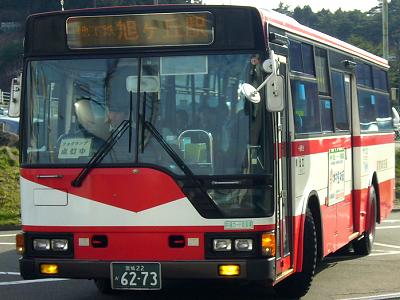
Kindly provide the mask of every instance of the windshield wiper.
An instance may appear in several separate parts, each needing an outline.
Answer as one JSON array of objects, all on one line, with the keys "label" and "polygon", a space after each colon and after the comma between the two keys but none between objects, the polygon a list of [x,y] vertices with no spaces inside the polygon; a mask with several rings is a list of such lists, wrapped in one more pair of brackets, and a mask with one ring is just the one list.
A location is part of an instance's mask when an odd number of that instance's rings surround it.
[{"label": "windshield wiper", "polygon": [[100,163],[113,147],[119,139],[130,126],[130,122],[127,120],[123,120],[118,126],[118,127],[113,130],[111,134],[108,138],[93,156],[90,160],[78,175],[71,183],[73,187],[81,187],[82,183],[92,169]]},{"label": "windshield wiper", "polygon": [[199,189],[205,198],[210,201],[214,208],[220,211],[219,207],[217,206],[205,190],[203,186],[199,180],[195,176],[191,170],[187,165],[164,139],[157,129],[153,126],[151,122],[147,121],[144,121],[144,125],[169,155],[174,161],[177,165],[184,173],[190,180],[195,187]]}]

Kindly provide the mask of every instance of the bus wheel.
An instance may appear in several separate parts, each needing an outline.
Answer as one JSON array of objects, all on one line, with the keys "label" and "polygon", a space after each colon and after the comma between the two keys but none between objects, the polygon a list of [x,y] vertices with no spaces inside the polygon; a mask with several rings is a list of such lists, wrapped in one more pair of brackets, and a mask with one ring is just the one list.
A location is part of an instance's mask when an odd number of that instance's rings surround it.
[{"label": "bus wheel", "polygon": [[98,278],[93,280],[99,292],[103,293],[104,294],[110,294],[114,292],[115,291],[111,288],[111,284],[110,279]]},{"label": "bus wheel", "polygon": [[362,235],[359,239],[353,242],[353,247],[355,254],[360,255],[367,255],[371,252],[375,237],[377,208],[376,205],[376,194],[375,190],[373,186],[371,186],[369,192],[369,208],[367,218],[367,229]]},{"label": "bus wheel", "polygon": [[310,287],[315,273],[317,258],[317,238],[314,220],[311,210],[307,208],[306,216],[304,226],[303,253],[303,260],[302,271],[294,274],[289,277],[276,285],[275,285],[274,289],[278,295],[290,298],[299,298],[305,295],[308,291]]}]

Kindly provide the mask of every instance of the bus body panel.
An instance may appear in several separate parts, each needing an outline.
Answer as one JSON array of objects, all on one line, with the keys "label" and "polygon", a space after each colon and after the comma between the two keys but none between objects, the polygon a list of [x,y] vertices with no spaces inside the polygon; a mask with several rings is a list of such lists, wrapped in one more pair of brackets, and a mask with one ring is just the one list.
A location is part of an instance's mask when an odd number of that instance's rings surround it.
[{"label": "bus body panel", "polygon": [[[179,177],[163,165],[146,167],[95,167],[79,188],[70,185],[82,168],[48,166],[44,168],[21,164],[21,185],[22,227],[30,244],[35,237],[54,237],[66,235],[73,241],[73,255],[69,257],[56,256],[48,257],[29,251],[21,260],[21,273],[24,278],[40,278],[45,276],[39,273],[40,263],[53,262],[60,264],[60,277],[81,278],[109,278],[110,263],[117,261],[161,262],[163,278],[170,279],[195,278],[221,278],[216,271],[220,264],[234,263],[242,267],[238,279],[267,280],[272,286],[295,272],[302,272],[304,231],[305,216],[310,201],[317,202],[321,218],[316,222],[322,257],[334,252],[362,235],[368,228],[369,190],[374,184],[377,194],[379,220],[384,220],[393,208],[395,178],[394,135],[390,130],[386,132],[360,133],[357,91],[354,71],[339,70],[352,78],[351,121],[348,130],[305,134],[296,133],[290,82],[292,74],[287,70],[287,116],[283,125],[288,127],[285,139],[278,135],[280,124],[272,112],[274,129],[265,133],[272,133],[275,153],[270,153],[273,167],[272,178],[268,183],[272,191],[273,213],[267,217],[231,217],[209,218],[203,215],[183,187]],[[69,49],[66,43],[53,48],[40,46],[41,33],[30,28],[26,34],[33,37],[25,43],[26,65],[39,57],[58,59],[107,55],[114,56],[148,56],[155,51],[167,56],[211,54],[234,51],[248,54],[254,52],[266,57],[270,41],[267,30],[270,25],[276,27],[288,38],[294,37],[316,46],[339,52],[349,58],[361,60],[385,70],[389,67],[387,61],[363,50],[299,24],[292,19],[268,11],[251,8],[197,7],[138,7],[137,12],[208,11],[215,15],[215,43],[210,45],[181,47],[119,49]],[[271,256],[221,255],[213,251],[210,237],[260,237],[262,233],[286,234],[284,228],[289,223],[289,254]],[[30,25],[51,22],[62,28],[69,12],[64,12],[59,20],[57,13],[33,17],[28,20]],[[95,11],[73,11],[70,15],[126,14],[135,12],[135,8],[119,8],[115,10],[102,9]],[[245,30],[238,31],[238,38],[234,33],[238,21],[229,21],[230,26],[223,26],[230,9],[241,19],[250,33],[247,39]],[[290,212],[286,220],[281,215],[280,198],[288,196]],[[286,58],[281,62],[290,66],[290,58],[287,49],[281,51]],[[279,186],[279,179],[287,180],[287,190]],[[333,163],[336,153],[344,156],[338,164]],[[253,161],[250,142],[246,159]],[[284,167],[288,177],[277,179]],[[283,248],[281,238],[276,237],[277,248]],[[221,184],[234,185],[236,179],[230,182],[221,176],[226,181]],[[234,36],[243,42],[236,46]],[[191,79],[192,87],[199,82]],[[196,102],[195,92],[191,98]],[[107,243],[101,244],[105,236]],[[179,243],[173,243],[176,236]],[[233,98],[241,98],[233,93]]]}]

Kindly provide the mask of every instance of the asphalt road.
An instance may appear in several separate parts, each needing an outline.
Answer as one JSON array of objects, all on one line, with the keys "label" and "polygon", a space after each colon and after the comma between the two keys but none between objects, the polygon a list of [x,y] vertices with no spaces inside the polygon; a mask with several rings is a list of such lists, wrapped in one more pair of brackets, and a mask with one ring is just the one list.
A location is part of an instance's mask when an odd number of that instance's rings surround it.
[{"label": "asphalt road", "polygon": [[[277,299],[272,292],[257,286],[233,283],[200,282],[192,281],[165,282],[162,291],[152,292],[119,292],[114,295],[103,295],[98,292],[92,281],[86,280],[46,280],[24,281],[19,275],[18,265],[14,242],[15,231],[3,232],[0,235],[0,300],[21,299],[61,300],[66,299],[82,300],[93,299],[162,299],[209,300],[216,299],[220,300],[229,299]],[[309,300],[324,299],[400,299],[400,212],[393,212],[388,220],[378,226],[375,245],[372,254],[366,257],[358,257],[353,255],[350,250],[346,249],[337,254],[326,259],[315,278],[310,291],[303,299]]]}]

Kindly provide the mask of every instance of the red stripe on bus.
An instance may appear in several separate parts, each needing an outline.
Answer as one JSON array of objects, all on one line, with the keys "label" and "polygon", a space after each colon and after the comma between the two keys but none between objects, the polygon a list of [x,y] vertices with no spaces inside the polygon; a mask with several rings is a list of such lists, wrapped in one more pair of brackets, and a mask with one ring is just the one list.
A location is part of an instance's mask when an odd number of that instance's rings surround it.
[{"label": "red stripe on bus", "polygon": [[348,137],[331,138],[308,140],[300,140],[292,142],[292,156],[301,156],[322,153],[327,152],[331,149],[338,148],[344,148],[348,149],[352,147],[351,140],[353,143],[353,147],[370,146],[385,144],[389,144],[394,143],[395,136],[393,132],[389,134],[371,135],[355,136],[351,139],[348,135]]},{"label": "red stripe on bus", "polygon": [[[94,168],[84,181],[81,187],[74,187],[70,184],[82,169],[21,169],[21,176],[26,179],[41,185],[105,204],[134,212],[138,212],[171,202],[186,197],[173,179],[165,173],[157,170],[146,168]],[[49,175],[59,175],[61,178],[40,178],[40,175],[44,176]]]},{"label": "red stripe on bus", "polygon": [[292,156],[302,156],[307,155],[327,152],[331,149],[338,148],[351,148],[351,139],[349,135],[348,137],[328,138],[324,139],[308,140],[301,140],[292,142]]},{"label": "red stripe on bus", "polygon": [[[92,236],[90,232],[74,234],[74,259],[94,260],[127,260],[146,261],[195,260],[205,260],[204,249],[204,234],[187,232],[179,234],[184,237],[185,246],[181,248],[173,248],[169,246],[169,237],[177,232],[136,233],[132,234],[128,233],[104,233],[107,237],[107,247],[101,248],[96,248],[89,246],[79,246],[79,239],[83,238],[91,240]],[[197,246],[187,246],[188,238],[197,239]]]},{"label": "red stripe on bus", "polygon": [[371,146],[383,144],[387,144],[394,143],[395,138],[395,134],[393,133],[389,133],[391,134],[371,135],[354,136],[353,139],[353,147]]}]

